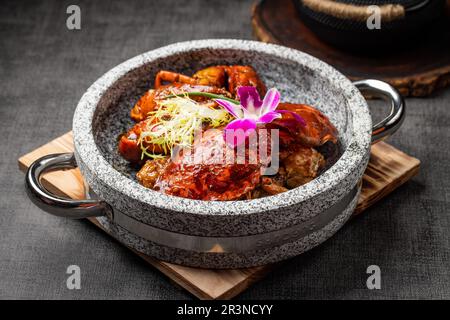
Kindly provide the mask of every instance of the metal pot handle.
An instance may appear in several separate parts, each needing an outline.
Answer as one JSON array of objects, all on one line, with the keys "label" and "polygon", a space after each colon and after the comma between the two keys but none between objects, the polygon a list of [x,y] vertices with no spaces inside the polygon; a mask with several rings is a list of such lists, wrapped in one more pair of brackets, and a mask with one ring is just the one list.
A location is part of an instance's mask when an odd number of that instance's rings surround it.
[{"label": "metal pot handle", "polygon": [[387,83],[379,80],[368,79],[352,82],[362,93],[367,92],[372,96],[382,98],[391,102],[391,112],[386,118],[373,126],[372,131],[372,143],[375,143],[384,139],[393,134],[401,125],[404,119],[405,113],[405,104],[403,98],[398,91],[394,87]]},{"label": "metal pot handle", "polygon": [[84,200],[76,200],[68,198],[63,198],[50,193],[41,183],[40,178],[43,173],[51,170],[73,168],[77,167],[76,161],[73,153],[61,153],[57,154],[52,154],[44,156],[34,161],[28,169],[25,178],[25,183],[27,192],[33,203],[43,210],[51,214],[62,217],[77,219],[106,215],[111,211],[111,207],[105,202],[101,200],[88,199]]}]

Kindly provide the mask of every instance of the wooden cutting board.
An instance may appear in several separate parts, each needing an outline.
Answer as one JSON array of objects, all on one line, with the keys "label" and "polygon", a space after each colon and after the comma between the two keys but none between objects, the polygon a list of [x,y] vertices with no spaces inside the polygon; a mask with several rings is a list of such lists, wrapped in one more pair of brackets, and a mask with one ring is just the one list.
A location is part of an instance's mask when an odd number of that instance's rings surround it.
[{"label": "wooden cutting board", "polygon": [[[276,264],[250,268],[230,270],[217,270],[186,267],[164,262],[138,252],[130,248],[128,248],[189,292],[201,299],[229,299],[237,295],[275,268]],[[372,146],[370,162],[363,178],[361,195],[354,215],[358,214],[388,194],[418,173],[420,164],[419,160],[404,153],[384,142]],[[76,199],[82,199],[85,193],[82,176],[77,168],[63,171],[55,171],[44,174],[42,180],[47,190]],[[73,144],[72,133],[70,132],[58,138],[21,157],[18,161],[20,170],[25,172],[32,162],[45,155],[55,153],[73,152]],[[97,226],[102,228],[94,218],[88,219]]]}]

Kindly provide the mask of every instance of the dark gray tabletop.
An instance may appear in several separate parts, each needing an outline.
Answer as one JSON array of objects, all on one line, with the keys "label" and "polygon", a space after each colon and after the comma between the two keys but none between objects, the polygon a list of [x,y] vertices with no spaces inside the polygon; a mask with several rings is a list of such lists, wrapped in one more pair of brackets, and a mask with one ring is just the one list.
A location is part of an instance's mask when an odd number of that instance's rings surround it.
[{"label": "dark gray tabletop", "polygon": [[[72,298],[176,299],[193,298],[190,294],[178,288],[163,275],[87,222],[62,219],[43,213],[29,201],[24,191],[23,176],[17,169],[17,157],[70,130],[74,108],[86,88],[102,74],[124,60],[149,50],[177,41],[207,38],[237,38],[252,39],[250,16],[251,1],[154,1],[54,1],[34,2],[2,1],[0,8],[0,133],[2,150],[0,159],[0,298],[59,299]],[[241,299],[336,298],[450,298],[450,150],[450,90],[444,90],[427,99],[407,99],[407,117],[402,129],[390,140],[393,145],[422,160],[421,172],[418,176],[359,217],[350,222],[330,240],[316,249],[289,261],[241,295]],[[81,9],[81,31],[69,31],[66,27],[66,9],[69,4],[78,4]],[[366,286],[366,268],[374,264],[381,268],[382,290],[368,290]],[[66,286],[66,268],[73,264],[81,267],[81,290],[68,290]],[[375,115],[381,115],[384,110],[373,107]]]}]

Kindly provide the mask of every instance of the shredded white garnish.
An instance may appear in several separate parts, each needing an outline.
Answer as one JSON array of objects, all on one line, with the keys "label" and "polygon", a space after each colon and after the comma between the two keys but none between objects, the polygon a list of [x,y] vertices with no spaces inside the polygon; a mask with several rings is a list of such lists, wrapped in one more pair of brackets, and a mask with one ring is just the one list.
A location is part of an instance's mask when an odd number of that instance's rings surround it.
[{"label": "shredded white garnish", "polygon": [[202,124],[207,124],[213,128],[222,127],[234,119],[227,111],[222,108],[218,108],[216,104],[212,102],[208,103],[200,103],[191,99],[186,95],[158,101],[158,110],[149,113],[149,118],[147,126],[140,136],[140,144],[142,151],[142,157],[146,155],[151,158],[159,158],[164,156],[155,154],[144,145],[144,142],[160,146],[165,154],[169,154],[172,150],[174,146],[187,147],[192,146],[195,132],[202,129]]}]

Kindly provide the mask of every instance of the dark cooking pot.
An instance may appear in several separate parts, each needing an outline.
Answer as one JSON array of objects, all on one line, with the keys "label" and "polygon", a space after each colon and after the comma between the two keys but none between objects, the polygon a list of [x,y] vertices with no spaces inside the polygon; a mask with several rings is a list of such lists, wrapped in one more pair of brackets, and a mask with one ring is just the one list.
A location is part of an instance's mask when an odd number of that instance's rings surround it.
[{"label": "dark cooking pot", "polygon": [[[433,26],[444,14],[446,0],[335,0],[293,0],[299,14],[305,24],[323,40],[339,47],[349,50],[358,50],[370,48],[376,48],[380,49],[380,45],[398,46],[407,44],[409,42],[414,45],[429,32],[433,32]],[[381,10],[380,28],[368,29],[367,20],[375,11],[368,7],[373,5],[378,6]]]}]

